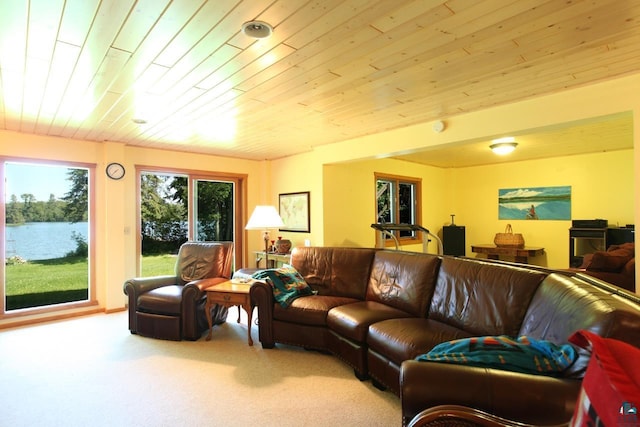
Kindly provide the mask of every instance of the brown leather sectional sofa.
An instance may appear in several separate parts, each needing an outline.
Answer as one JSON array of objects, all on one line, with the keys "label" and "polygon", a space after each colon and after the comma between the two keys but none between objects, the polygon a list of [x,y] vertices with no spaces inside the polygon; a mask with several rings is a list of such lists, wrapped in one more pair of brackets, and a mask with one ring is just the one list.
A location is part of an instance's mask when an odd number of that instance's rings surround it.
[{"label": "brown leather sectional sofa", "polygon": [[330,352],[351,366],[359,379],[371,378],[376,386],[389,389],[401,396],[404,423],[424,409],[441,404],[465,405],[524,422],[560,423],[568,421],[573,411],[586,361],[581,359],[564,378],[542,376],[413,360],[439,343],[463,337],[493,335],[528,336],[563,344],[574,331],[585,328],[604,336],[619,339],[640,347],[640,305],[573,276],[521,265],[409,252],[362,248],[301,247],[293,250],[291,263],[318,294],[298,298],[286,309],[275,303],[270,285],[260,282],[251,287],[252,303],[258,307],[260,341],[265,349],[281,343]]}]

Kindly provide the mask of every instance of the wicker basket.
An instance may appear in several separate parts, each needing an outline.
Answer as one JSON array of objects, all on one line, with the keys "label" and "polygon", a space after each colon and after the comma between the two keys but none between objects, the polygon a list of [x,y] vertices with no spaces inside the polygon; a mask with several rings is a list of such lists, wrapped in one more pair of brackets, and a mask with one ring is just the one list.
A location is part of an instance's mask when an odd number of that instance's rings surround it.
[{"label": "wicker basket", "polygon": [[524,247],[524,239],[521,233],[513,233],[511,224],[507,224],[506,228],[504,233],[496,233],[494,240],[494,244],[498,247],[520,248]]}]

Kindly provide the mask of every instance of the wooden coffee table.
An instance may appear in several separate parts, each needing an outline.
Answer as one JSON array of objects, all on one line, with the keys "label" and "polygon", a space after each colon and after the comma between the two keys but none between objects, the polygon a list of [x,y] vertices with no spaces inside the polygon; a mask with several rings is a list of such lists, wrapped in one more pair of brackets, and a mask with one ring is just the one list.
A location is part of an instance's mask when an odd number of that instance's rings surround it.
[{"label": "wooden coffee table", "polygon": [[[248,317],[248,345],[251,346],[253,345],[251,334],[252,310],[250,299],[249,290],[253,282],[241,283],[231,280],[211,286],[205,289],[207,294],[206,305],[206,313],[210,313],[211,306],[218,304],[228,308],[235,306],[239,306],[238,318],[237,322],[240,323],[240,306],[244,309]],[[210,315],[207,316],[209,332],[206,338],[207,341],[211,340],[212,334],[212,320]]]}]

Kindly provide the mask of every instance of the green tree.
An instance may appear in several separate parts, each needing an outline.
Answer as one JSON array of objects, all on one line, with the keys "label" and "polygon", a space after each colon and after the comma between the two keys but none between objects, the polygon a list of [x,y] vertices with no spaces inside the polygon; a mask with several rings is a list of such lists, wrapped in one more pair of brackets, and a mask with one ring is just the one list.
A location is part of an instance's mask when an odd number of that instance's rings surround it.
[{"label": "green tree", "polygon": [[15,194],[11,196],[10,201],[6,208],[5,216],[6,216],[5,220],[7,224],[21,224],[25,222],[24,216],[23,216],[21,204],[19,203],[16,195]]},{"label": "green tree", "polygon": [[175,197],[174,186],[187,186],[187,181],[185,177],[178,177],[166,175],[143,174],[141,178],[141,222],[143,239],[142,248],[142,254],[171,252],[178,248],[181,243],[186,241],[188,232],[187,227],[187,201]]},{"label": "green tree", "polygon": [[61,199],[66,202],[67,202],[64,208],[64,215],[67,221],[72,222],[80,222],[87,221],[88,217],[88,169],[69,168],[67,173],[68,179],[72,184],[68,193]]},{"label": "green tree", "polygon": [[26,222],[33,222],[35,215],[34,203],[36,199],[34,195],[30,193],[25,193],[20,196],[23,201],[22,210],[22,214]]},{"label": "green tree", "polygon": [[55,222],[64,221],[64,206],[66,203],[57,200],[54,194],[50,194],[49,200],[46,203],[44,220],[50,222]]}]

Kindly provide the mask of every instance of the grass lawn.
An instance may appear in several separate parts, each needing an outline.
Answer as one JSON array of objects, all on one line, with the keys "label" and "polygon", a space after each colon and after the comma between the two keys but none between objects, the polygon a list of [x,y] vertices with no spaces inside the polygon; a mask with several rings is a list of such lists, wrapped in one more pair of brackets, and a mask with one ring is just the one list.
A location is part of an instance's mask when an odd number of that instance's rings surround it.
[{"label": "grass lawn", "polygon": [[[5,289],[6,301],[6,309],[11,310],[77,301],[83,301],[88,299],[88,260],[83,257],[67,257],[62,258],[27,262],[23,264],[10,264],[5,267],[6,283]],[[142,262],[143,276],[167,275],[174,274],[176,255],[160,255],[156,256],[144,256]]]}]

